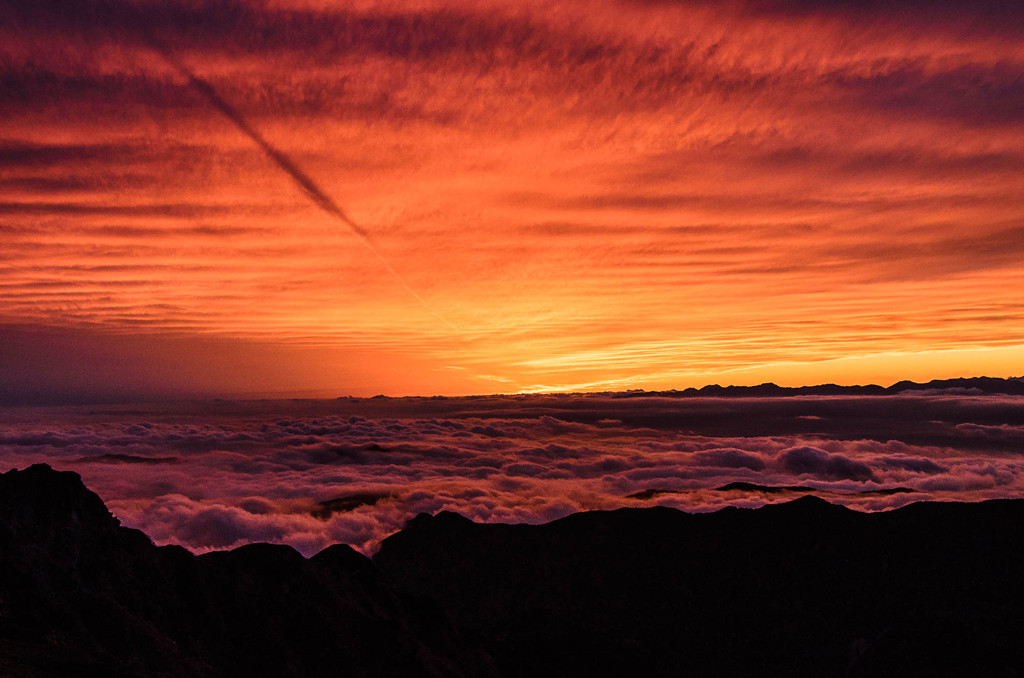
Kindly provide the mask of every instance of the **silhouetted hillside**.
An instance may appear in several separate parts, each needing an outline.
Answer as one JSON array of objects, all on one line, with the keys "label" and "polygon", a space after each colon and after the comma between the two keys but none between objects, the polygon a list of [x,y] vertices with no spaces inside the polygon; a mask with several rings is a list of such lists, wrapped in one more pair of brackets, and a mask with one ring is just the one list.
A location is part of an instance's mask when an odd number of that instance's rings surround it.
[{"label": "silhouetted hillside", "polygon": [[916,504],[888,513],[862,514],[807,497],[755,510],[726,509],[712,514],[688,514],[664,507],[578,514],[541,526],[479,525],[451,513],[417,517],[405,530],[387,539],[374,560],[394,585],[443,603],[460,624],[486,637],[504,675],[784,676],[1014,676],[1024,670],[1021,557],[1024,540],[1024,501],[998,501],[975,504]]},{"label": "silhouetted hillside", "polygon": [[177,547],[155,547],[142,533],[121,527],[76,475],[37,466],[0,475],[0,675],[7,676],[755,676],[1017,676],[1024,666],[1021,559],[1024,534],[1024,500],[967,504],[918,503],[889,513],[860,514],[811,497],[755,510],[730,509],[693,516],[667,507],[583,513],[541,526],[477,524],[452,513],[420,516],[387,540],[372,561],[343,545],[330,547],[307,561],[290,547],[259,544],[197,557]]},{"label": "silhouetted hillside", "polygon": [[333,546],[307,561],[291,547],[259,544],[197,557],[178,547],[155,547],[143,533],[120,527],[97,496],[85,488],[77,474],[54,471],[42,465],[0,475],[0,674],[6,678],[26,676],[149,676],[492,676],[485,652],[454,630],[442,611],[432,604],[395,593],[368,559],[346,546]]}]

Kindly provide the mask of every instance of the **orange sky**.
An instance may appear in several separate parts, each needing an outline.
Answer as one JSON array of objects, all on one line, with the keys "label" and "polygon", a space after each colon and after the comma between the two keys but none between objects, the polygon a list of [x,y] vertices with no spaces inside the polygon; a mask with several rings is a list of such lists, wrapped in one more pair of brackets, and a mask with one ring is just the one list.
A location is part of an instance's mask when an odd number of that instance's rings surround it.
[{"label": "orange sky", "polygon": [[[579,2],[486,0],[417,2],[48,0],[0,8],[0,345],[4,393],[180,393],[433,394],[683,387],[713,383],[889,383],[904,378],[1024,375],[1024,9],[1014,2],[792,0]],[[383,261],[347,225],[328,213],[153,46],[157,40],[363,229]]]}]

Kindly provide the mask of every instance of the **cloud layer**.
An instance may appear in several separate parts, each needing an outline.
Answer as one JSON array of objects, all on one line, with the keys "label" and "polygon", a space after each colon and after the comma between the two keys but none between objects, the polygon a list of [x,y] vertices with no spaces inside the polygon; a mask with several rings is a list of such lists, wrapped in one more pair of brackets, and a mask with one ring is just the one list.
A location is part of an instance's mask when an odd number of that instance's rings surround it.
[{"label": "cloud layer", "polygon": [[[514,398],[297,401],[168,408],[68,408],[60,411],[14,410],[0,431],[0,471],[40,462],[78,472],[125,524],[143,530],[159,543],[177,543],[199,552],[257,541],[288,543],[309,555],[337,541],[368,551],[418,513],[452,510],[478,521],[539,523],[584,510],[656,505],[703,511],[730,505],[750,507],[812,493],[860,510],[882,510],[921,500],[966,500],[1024,496],[1024,407],[1019,398],[934,396],[728,400],[534,396]],[[832,412],[831,416],[799,415],[794,412]],[[889,435],[903,429],[903,441]]]}]

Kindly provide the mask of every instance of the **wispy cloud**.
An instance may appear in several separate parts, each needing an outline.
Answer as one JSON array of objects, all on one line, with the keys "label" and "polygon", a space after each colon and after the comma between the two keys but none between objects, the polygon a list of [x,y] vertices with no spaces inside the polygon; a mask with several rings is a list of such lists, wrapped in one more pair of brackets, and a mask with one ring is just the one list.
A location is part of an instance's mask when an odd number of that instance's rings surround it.
[{"label": "wispy cloud", "polygon": [[[1024,265],[1016,255],[1023,180],[1021,11],[1012,3],[684,2],[559,3],[441,0],[405,5],[372,2],[344,8],[324,3],[49,1],[0,7],[0,106],[4,119],[0,250],[18,262],[3,269],[0,321],[131,334],[140,316],[149,328],[236,340],[336,346],[339,365],[352,345],[417,353],[433,366],[457,365],[486,378],[459,381],[459,391],[613,384],[697,385],[753,369],[781,381],[783,364],[820,365],[813,382],[845,378],[830,361],[853,357],[871,368],[862,380],[898,380],[883,354],[921,355],[963,347],[956,359],[932,363],[929,377],[988,370],[973,349],[1024,346],[1017,315]],[[385,258],[385,266],[352,235],[352,223]],[[152,49],[147,33],[167,42],[173,64]],[[139,273],[112,275],[110,267],[128,265]],[[1012,374],[1013,361],[1004,357],[999,373]],[[431,366],[417,374],[417,383],[429,383]]]}]

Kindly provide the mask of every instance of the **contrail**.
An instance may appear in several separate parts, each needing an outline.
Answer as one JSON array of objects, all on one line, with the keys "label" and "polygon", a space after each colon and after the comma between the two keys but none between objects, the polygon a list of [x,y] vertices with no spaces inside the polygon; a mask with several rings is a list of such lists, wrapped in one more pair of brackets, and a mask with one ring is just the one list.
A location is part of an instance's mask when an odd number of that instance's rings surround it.
[{"label": "contrail", "polygon": [[147,43],[169,64],[189,81],[209,102],[229,119],[237,128],[258,145],[267,156],[298,185],[301,190],[323,211],[345,224],[366,248],[370,250],[396,281],[429,313],[453,330],[454,326],[429,306],[426,302],[398,273],[373,242],[368,232],[350,218],[338,204],[333,200],[304,172],[284,153],[275,147],[244,119],[239,112],[219,95],[212,85],[197,75],[175,56],[168,46],[147,30],[145,36]]}]

